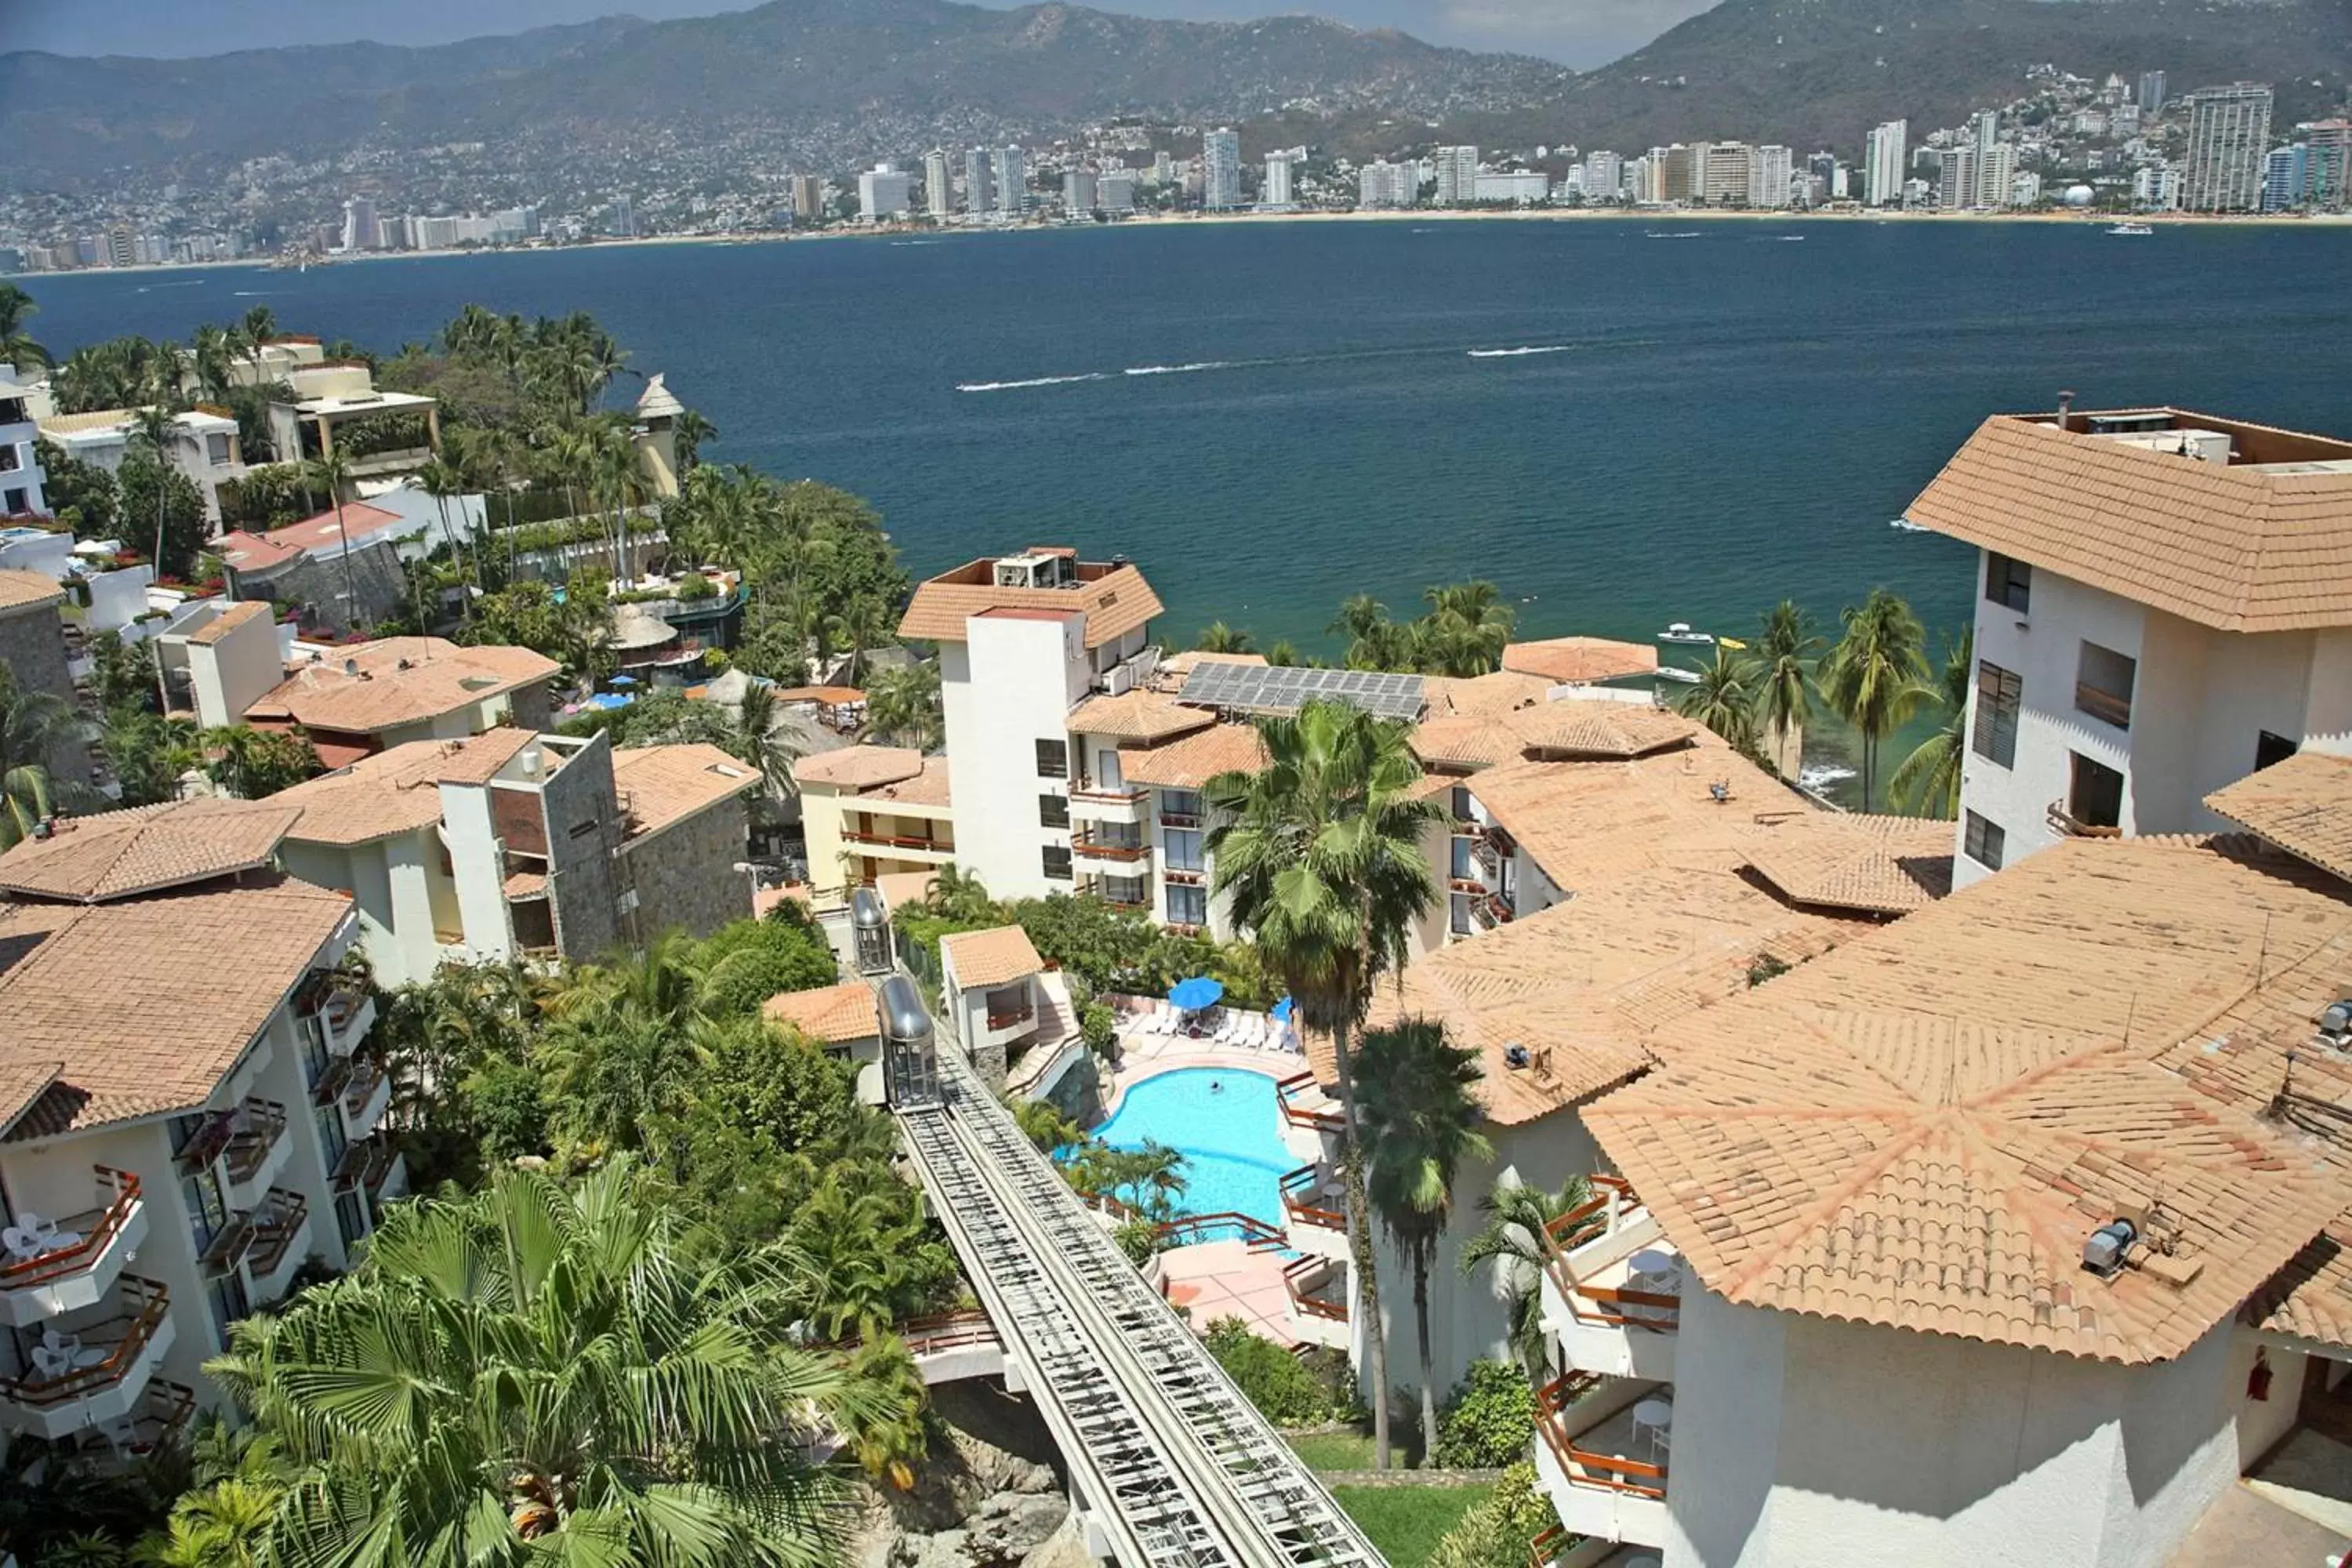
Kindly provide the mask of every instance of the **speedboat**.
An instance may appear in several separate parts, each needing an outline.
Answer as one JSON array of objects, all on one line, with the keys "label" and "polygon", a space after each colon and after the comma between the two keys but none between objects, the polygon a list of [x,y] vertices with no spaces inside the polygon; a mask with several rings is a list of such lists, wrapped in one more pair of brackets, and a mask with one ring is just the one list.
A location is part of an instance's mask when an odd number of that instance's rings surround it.
[{"label": "speedboat", "polygon": [[1662,643],[1703,646],[1711,646],[1715,640],[1711,634],[1694,630],[1687,623],[1675,622],[1656,637],[1655,640]]},{"label": "speedboat", "polygon": [[2154,229],[2147,224],[2121,221],[2105,231],[2109,236],[2126,237],[2147,237],[2153,235]]},{"label": "speedboat", "polygon": [[1654,672],[1659,679],[1685,684],[1697,684],[1701,679],[1700,672],[1682,667],[1661,664]]}]

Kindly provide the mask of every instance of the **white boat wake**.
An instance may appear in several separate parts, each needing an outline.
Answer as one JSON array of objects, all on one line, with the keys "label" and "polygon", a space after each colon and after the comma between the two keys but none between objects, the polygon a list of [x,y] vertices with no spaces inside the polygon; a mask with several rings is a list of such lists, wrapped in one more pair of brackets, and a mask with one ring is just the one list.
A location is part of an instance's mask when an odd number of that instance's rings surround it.
[{"label": "white boat wake", "polygon": [[1101,381],[1108,378],[1103,373],[1087,373],[1079,374],[1041,377],[1009,381],[958,384],[955,390],[965,393],[982,393],[1034,388]]},{"label": "white boat wake", "polygon": [[1128,376],[1141,376],[1188,374],[1231,368],[1233,362],[1198,362],[1179,364],[1138,366],[1126,368],[1122,374]]},{"label": "white boat wake", "polygon": [[1518,357],[1573,352],[1576,345],[1559,344],[1555,345],[1533,345],[1495,349],[1475,349],[1467,351],[1468,357],[1478,359]]}]

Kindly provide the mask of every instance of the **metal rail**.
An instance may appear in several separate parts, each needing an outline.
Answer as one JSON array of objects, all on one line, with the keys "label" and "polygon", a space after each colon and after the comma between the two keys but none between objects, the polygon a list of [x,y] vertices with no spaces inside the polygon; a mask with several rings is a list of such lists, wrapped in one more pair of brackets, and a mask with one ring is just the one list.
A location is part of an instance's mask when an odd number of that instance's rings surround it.
[{"label": "metal rail", "polygon": [[999,1331],[1036,1372],[1038,1402],[1119,1561],[1130,1568],[1181,1563],[1186,1568],[1381,1568],[1377,1551],[1235,1388],[1190,1331],[1143,1280],[1064,1182],[949,1047],[940,1054],[942,1105],[900,1111],[902,1128],[941,1217]]}]

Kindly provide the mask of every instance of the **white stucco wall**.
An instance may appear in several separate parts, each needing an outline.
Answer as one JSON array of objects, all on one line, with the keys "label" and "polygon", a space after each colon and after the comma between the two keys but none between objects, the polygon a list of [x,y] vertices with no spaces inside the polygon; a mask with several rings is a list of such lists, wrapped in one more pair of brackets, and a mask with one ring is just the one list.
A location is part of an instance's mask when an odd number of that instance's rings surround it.
[{"label": "white stucco wall", "polygon": [[[1041,862],[1044,845],[1069,843],[1069,830],[1041,826],[1039,795],[1067,793],[1067,781],[1039,777],[1034,743],[1042,739],[1068,743],[1067,714],[1086,691],[1090,671],[1082,642],[1083,616],[1075,612],[1055,619],[1005,616],[979,616],[966,622],[967,642],[940,644],[942,694],[960,867],[978,872],[988,889],[1000,899],[1072,891],[1075,882],[1045,879]],[[1070,772],[1080,765],[1073,753]]]},{"label": "white stucco wall", "polygon": [[505,860],[494,824],[489,786],[444,784],[439,786],[444,832],[453,871],[455,904],[470,961],[504,961],[513,951],[511,922],[504,893],[503,872]]},{"label": "white stucco wall", "polygon": [[1668,1500],[1667,1568],[2158,1568],[2238,1470],[2230,1327],[2221,1326],[2174,1363],[2132,1367],[1942,1336],[1731,1305],[1691,1282],[1684,1290]]}]

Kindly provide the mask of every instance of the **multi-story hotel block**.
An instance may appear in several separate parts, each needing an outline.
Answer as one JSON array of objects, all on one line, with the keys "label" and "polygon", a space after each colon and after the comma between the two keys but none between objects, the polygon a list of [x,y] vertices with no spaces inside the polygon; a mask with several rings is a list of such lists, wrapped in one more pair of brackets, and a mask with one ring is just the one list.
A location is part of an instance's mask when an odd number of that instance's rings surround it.
[{"label": "multi-story hotel block", "polygon": [[1964,885],[2067,837],[2219,830],[2207,794],[2301,750],[2352,750],[2352,444],[2171,408],[1995,416],[1983,424],[1913,504],[1910,518],[1979,549],[1974,649],[1978,664],[1957,841],[1956,880]]},{"label": "multi-story hotel block", "polygon": [[392,1086],[367,1037],[375,1015],[365,976],[349,962],[360,925],[352,897],[282,877],[272,859],[299,809],[275,804],[204,800],[58,823],[0,858],[0,1426],[69,1447],[127,1458],[221,1397],[200,1372],[236,1320],[283,1297],[307,1262],[339,1269],[406,1182],[401,1158],[383,1130]]}]

